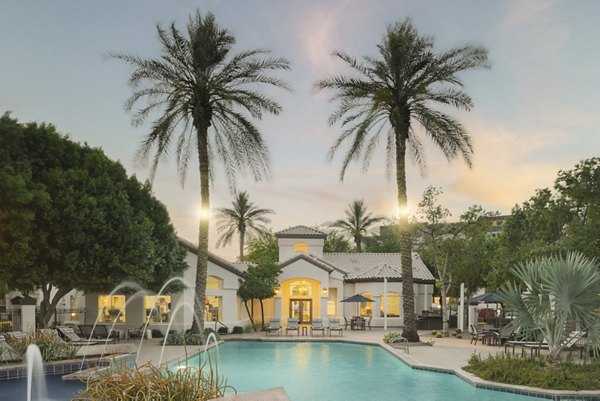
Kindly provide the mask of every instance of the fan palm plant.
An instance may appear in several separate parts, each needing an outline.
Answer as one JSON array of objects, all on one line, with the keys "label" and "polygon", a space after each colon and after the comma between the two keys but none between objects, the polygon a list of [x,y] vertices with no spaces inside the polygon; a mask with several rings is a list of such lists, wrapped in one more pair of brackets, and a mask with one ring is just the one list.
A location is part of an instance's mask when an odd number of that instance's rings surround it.
[{"label": "fan palm plant", "polygon": [[203,16],[198,12],[189,18],[186,32],[182,32],[172,23],[168,29],[156,26],[162,53],[158,58],[144,58],[129,54],[112,55],[130,64],[134,69],[129,81],[133,93],[126,103],[126,111],[132,111],[135,105],[145,102],[133,115],[134,125],[141,125],[148,117],[157,115],[149,132],[143,140],[139,154],[141,161],[151,159],[151,179],[160,160],[168,156],[170,146],[174,146],[179,174],[183,184],[191,157],[197,157],[199,167],[201,210],[199,225],[197,271],[195,295],[193,332],[199,332],[203,329],[204,301],[206,288],[209,224],[209,181],[214,172],[217,160],[222,164],[231,190],[235,188],[236,175],[240,169],[248,169],[257,181],[269,174],[269,154],[260,132],[250,119],[261,119],[264,113],[279,114],[282,108],[276,101],[264,95],[256,88],[261,85],[287,88],[287,84],[269,72],[289,69],[288,60],[271,57],[263,50],[250,50],[231,55],[235,39],[229,31],[220,27],[211,13]]},{"label": "fan palm plant", "polygon": [[362,241],[369,230],[374,225],[385,220],[385,217],[379,216],[375,216],[371,213],[367,212],[367,208],[364,204],[364,200],[354,200],[345,211],[346,217],[345,219],[340,219],[332,223],[331,227],[339,228],[354,239],[357,253],[362,251]]},{"label": "fan palm plant", "polygon": [[579,253],[570,253],[565,256],[551,256],[519,264],[513,268],[513,273],[520,282],[509,282],[502,287],[498,297],[500,301],[516,311],[517,317],[509,323],[510,327],[539,341],[546,340],[549,352],[547,358],[548,363],[557,364],[567,336],[565,328],[568,322],[574,322],[582,331],[586,331],[590,342],[597,353],[600,336],[600,319],[597,312],[600,307],[600,266],[595,259],[589,259]]},{"label": "fan palm plant", "polygon": [[256,235],[262,235],[269,231],[263,224],[270,224],[270,219],[266,215],[276,213],[270,209],[264,209],[256,207],[249,199],[249,195],[245,190],[236,194],[232,203],[233,208],[222,208],[218,209],[218,214],[219,220],[217,230],[220,234],[217,243],[217,247],[228,245],[231,241],[236,232],[239,233],[239,259],[242,263],[244,260],[245,238],[251,238]]},{"label": "fan palm plant", "polygon": [[457,74],[465,70],[486,65],[487,51],[480,47],[467,45],[439,53],[433,52],[433,38],[420,36],[409,18],[403,22],[389,26],[386,34],[378,47],[380,58],[364,57],[364,63],[340,51],[333,53],[352,69],[353,74],[348,76],[339,75],[320,81],[317,85],[322,89],[336,90],[335,100],[340,104],[337,109],[330,117],[330,124],[340,123],[345,129],[329,151],[330,159],[349,141],[350,145],[344,156],[340,176],[343,181],[349,162],[362,160],[363,168],[368,168],[374,151],[383,136],[387,154],[387,168],[388,178],[395,171],[397,191],[397,201],[400,212],[399,218],[403,292],[404,337],[411,341],[419,341],[416,326],[412,272],[411,241],[408,224],[406,176],[406,158],[407,152],[420,168],[425,172],[425,162],[420,132],[430,138],[449,161],[461,155],[470,167],[473,151],[470,138],[460,123],[434,106],[448,106],[469,110],[473,105],[471,98],[463,89],[463,84]]}]

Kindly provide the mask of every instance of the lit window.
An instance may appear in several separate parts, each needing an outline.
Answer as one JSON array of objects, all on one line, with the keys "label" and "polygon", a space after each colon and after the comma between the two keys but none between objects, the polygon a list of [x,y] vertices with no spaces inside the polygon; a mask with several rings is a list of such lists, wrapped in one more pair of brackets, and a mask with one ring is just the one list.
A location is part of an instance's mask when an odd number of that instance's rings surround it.
[{"label": "lit window", "polygon": [[219,277],[215,276],[210,276],[210,274],[207,278],[207,289],[216,290],[223,289],[223,279]]},{"label": "lit window", "polygon": [[[360,305],[360,316],[365,317],[371,317],[372,315],[372,307],[373,303],[371,302],[361,302]],[[359,294],[367,298],[372,299],[373,297],[372,293],[366,292],[362,292],[364,293]]]},{"label": "lit window", "polygon": [[298,242],[294,244],[294,252],[299,253],[307,253],[308,251],[308,244],[304,242]]},{"label": "lit window", "polygon": [[328,317],[336,317],[337,315],[337,288],[329,288],[329,294],[327,304],[327,313]]},{"label": "lit window", "polygon": [[168,323],[170,319],[171,311],[171,296],[145,296],[144,299],[145,321],[152,323]]},{"label": "lit window", "polygon": [[126,300],[126,295],[115,295],[111,296],[107,295],[100,295],[98,298],[99,318],[98,322],[105,323],[111,323],[115,322],[122,323],[126,323],[126,312],[125,308]]},{"label": "lit window", "polygon": [[386,294],[382,292],[381,296],[380,317],[384,317],[384,299],[386,304],[387,314],[388,317],[400,317],[400,294],[393,292],[389,292]]},{"label": "lit window", "polygon": [[205,321],[213,321],[222,320],[222,296],[205,296]]},{"label": "lit window", "polygon": [[298,281],[300,282],[295,282],[291,284],[290,285],[290,295],[293,296],[312,296],[312,286],[310,283],[303,281]]}]

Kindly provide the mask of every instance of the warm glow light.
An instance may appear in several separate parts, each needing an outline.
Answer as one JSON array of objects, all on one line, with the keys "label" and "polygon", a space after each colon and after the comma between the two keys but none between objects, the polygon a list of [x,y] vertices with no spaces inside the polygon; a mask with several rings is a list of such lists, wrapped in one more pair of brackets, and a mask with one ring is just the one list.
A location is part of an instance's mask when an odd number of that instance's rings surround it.
[{"label": "warm glow light", "polygon": [[204,219],[208,220],[210,217],[210,209],[206,208],[200,208],[197,208],[195,214],[197,218],[201,219],[205,220]]},{"label": "warm glow light", "polygon": [[324,287],[322,290],[323,294],[327,294],[327,289],[328,291],[327,287]]},{"label": "warm glow light", "polygon": [[275,295],[279,295],[280,291],[280,289],[278,288],[276,288],[274,289]]},{"label": "warm glow light", "polygon": [[397,206],[396,210],[396,214],[399,216],[409,216],[410,214],[410,206],[402,207]]}]

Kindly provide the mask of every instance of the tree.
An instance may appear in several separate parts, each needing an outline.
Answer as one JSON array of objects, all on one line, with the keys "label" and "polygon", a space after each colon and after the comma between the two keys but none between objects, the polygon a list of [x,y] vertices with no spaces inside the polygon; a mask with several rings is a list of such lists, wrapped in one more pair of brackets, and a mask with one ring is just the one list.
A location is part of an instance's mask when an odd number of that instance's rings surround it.
[{"label": "tree", "polygon": [[0,275],[8,288],[29,292],[39,288],[42,294],[40,309],[40,321],[42,328],[47,325],[61,298],[74,289],[89,292],[103,292],[111,290],[122,281],[131,280],[150,290],[157,290],[170,277],[181,274],[187,266],[184,252],[180,247],[165,207],[153,197],[150,186],[139,182],[133,177],[129,178],[121,165],[108,159],[101,150],[78,144],[62,136],[50,125],[33,123],[22,125],[5,114],[0,120]]},{"label": "tree", "polygon": [[257,265],[264,265],[272,263],[277,263],[279,260],[279,248],[277,239],[273,233],[267,232],[261,236],[253,239],[247,244],[248,251],[245,260],[246,262]]},{"label": "tree", "polygon": [[352,251],[352,247],[350,243],[346,238],[335,231],[319,228],[318,230],[325,232],[327,235],[324,243],[323,252],[327,252],[331,253],[338,252],[342,252],[347,253]]},{"label": "tree", "polygon": [[265,329],[264,309],[263,300],[271,298],[275,295],[275,290],[279,284],[277,278],[281,272],[278,264],[270,262],[264,264],[251,265],[245,273],[243,278],[240,283],[240,287],[238,293],[245,304],[246,310],[250,318],[255,331],[256,331],[252,315],[248,309],[247,300],[259,299],[261,310],[261,328]]},{"label": "tree", "polygon": [[350,162],[362,160],[364,170],[368,168],[375,149],[382,135],[386,144],[388,176],[395,170],[399,216],[403,301],[404,330],[402,335],[410,341],[418,341],[413,289],[411,247],[407,208],[406,161],[407,151],[424,173],[425,163],[422,140],[418,135],[417,126],[440,148],[449,161],[461,155],[470,167],[473,152],[470,138],[460,123],[432,105],[448,106],[469,110],[473,105],[471,98],[463,89],[463,84],[457,75],[462,71],[486,65],[487,52],[484,48],[467,45],[439,53],[433,53],[433,39],[419,35],[409,18],[403,22],[388,26],[386,34],[378,47],[381,58],[365,57],[363,64],[349,55],[338,51],[333,53],[352,69],[355,74],[348,76],[340,75],[318,82],[320,89],[335,89],[339,106],[329,119],[330,124],[340,122],[345,129],[330,150],[330,159],[348,141],[350,146],[344,157],[340,175],[342,180]]},{"label": "tree", "polygon": [[597,353],[600,342],[600,323],[596,312],[600,306],[600,275],[598,262],[594,259],[590,259],[578,253],[569,253],[565,256],[556,256],[544,257],[519,264],[513,268],[513,274],[520,282],[511,281],[503,286],[498,298],[517,312],[517,317],[509,323],[510,327],[521,330],[523,334],[531,336],[540,342],[544,338],[550,348],[546,359],[549,364],[559,364],[565,338],[565,325],[569,322],[574,322],[581,330],[586,331],[591,344]]},{"label": "tree", "polygon": [[355,243],[357,252],[362,252],[362,243],[364,238],[375,224],[379,223],[385,220],[385,218],[381,216],[374,216],[370,213],[367,212],[367,208],[364,204],[364,200],[354,200],[345,211],[346,217],[345,219],[340,219],[331,224],[331,227],[339,228],[353,239]]},{"label": "tree", "polygon": [[183,184],[190,159],[194,154],[199,162],[201,216],[199,220],[198,251],[194,309],[196,318],[192,326],[192,332],[202,333],[207,275],[210,201],[209,196],[209,181],[215,170],[213,162],[220,159],[231,190],[235,188],[236,174],[241,170],[248,169],[257,181],[269,175],[269,154],[261,134],[250,118],[261,119],[264,113],[278,115],[282,109],[277,102],[258,91],[255,87],[263,85],[287,89],[285,81],[268,74],[272,71],[289,69],[288,60],[270,57],[265,50],[248,50],[231,56],[235,38],[228,30],[220,28],[211,12],[203,16],[198,12],[189,18],[186,33],[180,32],[173,22],[167,30],[157,25],[157,32],[162,54],[159,58],[148,59],[129,54],[117,54],[113,56],[131,64],[135,68],[128,82],[134,91],[126,104],[126,111],[132,111],[135,105],[147,101],[133,116],[134,125],[141,125],[150,115],[159,114],[142,144],[139,155],[141,160],[147,160],[152,153],[151,176],[155,174],[159,161],[168,156],[170,145],[174,143],[178,170]]},{"label": "tree", "polygon": [[249,199],[249,195],[245,190],[236,194],[232,203],[233,208],[222,208],[218,209],[219,219],[217,231],[221,234],[217,242],[217,247],[228,245],[231,241],[236,232],[239,233],[239,258],[240,262],[244,262],[244,255],[245,239],[258,235],[262,235],[266,233],[268,229],[261,224],[270,224],[270,219],[265,215],[276,213],[270,209],[263,209],[256,207]]},{"label": "tree", "polygon": [[[438,188],[430,186],[424,192],[421,200],[418,204],[418,214],[424,221],[419,226],[420,235],[419,236],[418,249],[424,260],[428,261],[438,279],[437,284],[440,294],[440,300],[442,311],[442,331],[444,336],[449,336],[449,309],[447,303],[447,298],[455,282],[457,273],[462,273],[462,278],[477,275],[480,271],[468,272],[469,264],[469,258],[464,255],[465,251],[470,250],[469,242],[481,236],[486,236],[489,225],[487,218],[491,215],[478,206],[471,206],[467,212],[462,215],[459,222],[451,223],[446,220],[452,215],[448,209],[439,204],[438,198],[443,192]],[[478,265],[484,265],[486,260],[478,260]]]}]

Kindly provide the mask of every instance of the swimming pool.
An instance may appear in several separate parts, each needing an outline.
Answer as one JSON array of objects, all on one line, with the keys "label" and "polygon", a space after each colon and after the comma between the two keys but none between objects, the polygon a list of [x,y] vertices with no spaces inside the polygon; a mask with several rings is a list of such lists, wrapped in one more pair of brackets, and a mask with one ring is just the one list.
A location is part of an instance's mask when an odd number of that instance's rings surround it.
[{"label": "swimming pool", "polygon": [[[281,386],[285,389],[292,401],[313,401],[317,400],[338,401],[360,400],[375,401],[509,401],[531,401],[540,399],[520,395],[475,388],[454,375],[412,369],[385,350],[378,346],[373,346],[343,343],[277,342],[258,342],[228,341],[219,346],[219,376],[226,378],[228,383],[241,392],[254,391]],[[198,363],[197,356],[188,361],[193,365]]]}]

